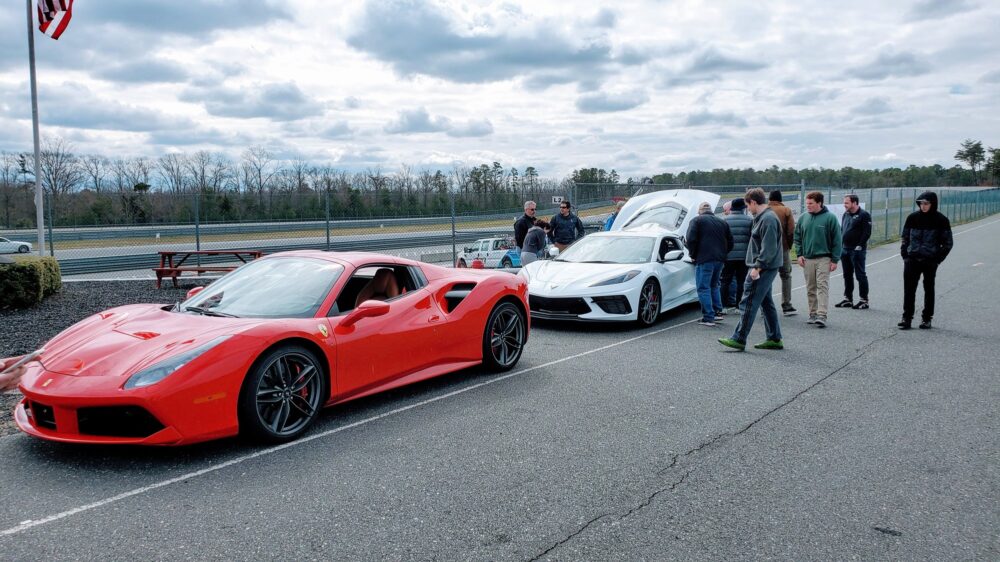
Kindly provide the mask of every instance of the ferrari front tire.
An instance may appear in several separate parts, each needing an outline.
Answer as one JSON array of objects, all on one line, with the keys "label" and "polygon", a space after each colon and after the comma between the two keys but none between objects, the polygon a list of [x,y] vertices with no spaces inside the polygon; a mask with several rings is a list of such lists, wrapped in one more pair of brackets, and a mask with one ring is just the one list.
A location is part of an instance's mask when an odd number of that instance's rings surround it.
[{"label": "ferrari front tire", "polygon": [[637,320],[639,324],[645,327],[652,326],[657,321],[660,311],[661,302],[658,284],[654,279],[650,279],[645,282],[640,291],[637,315]]},{"label": "ferrari front tire", "polygon": [[527,337],[527,326],[526,319],[520,308],[510,302],[501,302],[494,307],[488,318],[483,337],[483,364],[489,371],[500,372],[510,370],[516,365],[522,354]]},{"label": "ferrari front tire", "polygon": [[296,345],[287,345],[273,349],[258,359],[247,375],[242,388],[238,408],[241,433],[253,439],[273,443],[291,441],[305,433],[316,418],[326,396],[327,379],[322,363],[311,350]]}]

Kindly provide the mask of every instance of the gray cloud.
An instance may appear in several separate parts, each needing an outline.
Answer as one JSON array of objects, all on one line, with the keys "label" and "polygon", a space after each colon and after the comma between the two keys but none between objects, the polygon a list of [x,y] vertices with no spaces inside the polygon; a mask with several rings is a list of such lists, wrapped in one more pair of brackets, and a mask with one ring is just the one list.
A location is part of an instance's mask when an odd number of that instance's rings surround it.
[{"label": "gray cloud", "polygon": [[212,145],[234,147],[242,147],[251,145],[258,140],[249,135],[240,133],[226,132],[214,128],[206,129],[194,127],[190,128],[154,131],[149,134],[150,141],[154,144],[168,146]]},{"label": "gray cloud", "polygon": [[471,120],[461,124],[457,124],[448,129],[447,134],[453,137],[481,137],[491,135],[494,131],[492,124],[487,118],[482,120]]},{"label": "gray cloud", "polygon": [[1000,69],[984,74],[979,80],[980,82],[985,83],[1000,83]]},{"label": "gray cloud", "polygon": [[187,80],[188,74],[184,67],[174,62],[160,59],[151,58],[147,60],[137,60],[107,67],[94,73],[96,77],[111,81],[140,83],[161,82],[183,82]]},{"label": "gray cloud", "polygon": [[965,95],[970,94],[972,90],[969,86],[962,84],[953,84],[949,89],[949,93],[953,95]]},{"label": "gray cloud", "polygon": [[847,70],[848,76],[866,80],[881,80],[891,77],[909,77],[922,75],[930,72],[931,66],[924,58],[914,52],[903,52],[895,53],[890,50],[883,50],[872,62]]},{"label": "gray cloud", "polygon": [[769,66],[766,62],[726,55],[712,46],[696,54],[681,71],[661,81],[664,86],[670,87],[722,80],[725,74],[737,72],[751,72],[763,69]]},{"label": "gray cloud", "polygon": [[87,26],[87,22],[117,24],[133,30],[151,31],[155,34],[165,33],[200,37],[209,32],[228,29],[239,29],[264,25],[279,20],[291,20],[291,14],[283,4],[264,0],[185,0],[181,2],[174,0],[143,0],[140,5],[132,0],[103,0],[99,2],[88,3],[85,9],[78,6],[73,15],[73,25]]},{"label": "gray cloud", "polygon": [[591,41],[578,44],[562,36],[554,29],[528,31],[516,38],[495,32],[463,35],[457,32],[448,17],[438,8],[432,5],[397,0],[386,2],[368,1],[363,15],[348,38],[349,45],[391,65],[396,72],[405,76],[423,74],[462,83],[475,83],[496,81],[551,71],[584,70],[591,74],[600,70],[602,66],[612,62],[610,47],[605,43]]},{"label": "gray cloud", "polygon": [[584,113],[598,113],[624,111],[631,109],[646,103],[649,99],[648,95],[642,90],[631,91],[618,93],[599,92],[592,94],[586,94],[579,97],[576,101],[576,106],[578,110]]},{"label": "gray cloud", "polygon": [[967,0],[923,0],[913,5],[906,18],[910,21],[915,21],[931,19],[937,20],[961,13],[971,11],[977,9],[978,5],[971,3]]},{"label": "gray cloud", "polygon": [[350,127],[346,121],[338,121],[323,129],[319,134],[320,137],[327,139],[336,139],[347,138],[353,136],[354,132]]},{"label": "gray cloud", "polygon": [[595,15],[592,21],[594,26],[606,28],[613,28],[617,23],[617,15],[611,10],[607,8],[603,8]]},{"label": "gray cloud", "polygon": [[441,132],[447,130],[450,126],[449,119],[442,117],[434,117],[433,119],[424,107],[420,107],[412,110],[402,110],[398,112],[396,119],[385,125],[384,131],[391,134],[427,133],[428,132]]},{"label": "gray cloud", "polygon": [[542,91],[554,85],[561,85],[571,83],[579,78],[565,73],[539,73],[528,76],[522,81],[522,85],[529,91]]},{"label": "gray cloud", "polygon": [[699,126],[715,124],[744,128],[748,126],[747,121],[731,112],[715,113],[704,110],[700,112],[688,115],[684,126]]},{"label": "gray cloud", "polygon": [[891,112],[892,110],[888,98],[882,97],[873,97],[864,101],[863,103],[856,106],[851,110],[851,113],[857,115],[877,115]]},{"label": "gray cloud", "polygon": [[837,89],[817,88],[805,88],[792,94],[785,100],[784,104],[789,106],[806,105],[811,105],[818,102],[825,101],[830,101],[835,99],[840,95],[841,91]]},{"label": "gray cloud", "polygon": [[264,84],[252,90],[242,89],[238,90],[226,87],[212,88],[190,88],[178,97],[183,101],[202,104],[210,114],[223,117],[266,118],[276,121],[290,121],[323,114],[322,106],[309,98],[292,82]]}]

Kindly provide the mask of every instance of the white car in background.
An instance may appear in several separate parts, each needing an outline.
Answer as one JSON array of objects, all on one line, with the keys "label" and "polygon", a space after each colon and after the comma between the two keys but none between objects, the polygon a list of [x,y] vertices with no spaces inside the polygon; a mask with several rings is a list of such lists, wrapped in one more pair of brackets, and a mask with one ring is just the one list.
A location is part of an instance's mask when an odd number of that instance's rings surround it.
[{"label": "white car in background", "polygon": [[650,193],[631,198],[623,208],[610,231],[591,234],[577,241],[554,259],[528,264],[518,273],[528,280],[530,314],[533,319],[596,321],[636,321],[642,325],[653,325],[662,312],[697,300],[694,269],[682,240],[701,202],[707,202],[715,208],[721,198],[717,194],[696,190],[674,190]]},{"label": "white car in background", "polygon": [[32,244],[27,242],[12,240],[2,237],[0,237],[0,253],[29,253],[32,249]]},{"label": "white car in background", "polygon": [[458,257],[456,267],[471,267],[475,259],[481,260],[485,268],[512,268],[521,266],[520,255],[516,248],[512,237],[495,237],[476,240],[472,245],[465,247]]}]

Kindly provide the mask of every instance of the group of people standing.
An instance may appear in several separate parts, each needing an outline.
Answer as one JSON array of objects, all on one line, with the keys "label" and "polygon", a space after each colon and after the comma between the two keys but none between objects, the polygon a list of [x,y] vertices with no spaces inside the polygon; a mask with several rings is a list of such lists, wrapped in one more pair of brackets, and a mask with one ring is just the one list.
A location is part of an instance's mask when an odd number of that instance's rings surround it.
[{"label": "group of people standing", "polygon": [[[865,264],[867,249],[872,230],[872,216],[860,206],[858,195],[849,194],[844,197],[844,214],[840,220],[825,206],[823,192],[808,192],[805,202],[807,212],[796,222],[790,209],[783,205],[781,191],[772,191],[768,197],[761,188],[753,188],[743,196],[725,204],[723,218],[717,217],[712,206],[704,202],[689,226],[686,236],[689,253],[696,266],[696,283],[702,311],[701,325],[714,327],[730,313],[738,313],[739,317],[731,337],[718,339],[722,345],[742,351],[759,309],[764,319],[766,341],[753,346],[758,349],[784,349],[779,319],[771,288],[775,278],[781,276],[782,314],[788,317],[797,313],[791,302],[791,251],[793,247],[805,279],[808,307],[807,323],[823,329],[828,325],[829,277],[842,262],[845,282],[844,297],[835,307],[862,310],[869,309],[869,287]],[[937,195],[926,191],[917,200],[920,209],[907,217],[902,233],[901,254],[904,260],[904,307],[899,329],[910,329],[914,315],[916,286],[923,277],[924,305],[920,328],[929,329],[934,312],[934,285],[937,268],[951,250],[953,243],[949,220],[937,210]],[[857,283],[859,301],[854,301],[855,279]]]},{"label": "group of people standing", "polygon": [[578,239],[584,237],[585,231],[582,222],[572,211],[570,201],[564,200],[560,205],[559,213],[555,215],[548,221],[536,218],[537,204],[533,201],[525,201],[524,206],[524,215],[518,218],[514,224],[514,232],[515,244],[521,253],[521,264],[525,265],[534,261],[542,256],[549,239],[560,252]]}]

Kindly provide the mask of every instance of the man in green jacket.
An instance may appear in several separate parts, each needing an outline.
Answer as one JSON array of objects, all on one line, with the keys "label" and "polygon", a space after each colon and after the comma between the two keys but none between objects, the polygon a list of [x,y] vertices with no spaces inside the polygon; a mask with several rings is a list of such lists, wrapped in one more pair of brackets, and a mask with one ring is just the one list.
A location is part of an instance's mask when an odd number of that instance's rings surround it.
[{"label": "man in green jacket", "polygon": [[806,283],[809,317],[807,322],[821,328],[826,328],[829,297],[829,281],[830,273],[836,270],[842,251],[841,228],[836,216],[823,205],[823,194],[817,190],[806,194],[806,213],[796,224],[794,234],[794,243],[799,266],[803,268]]}]

